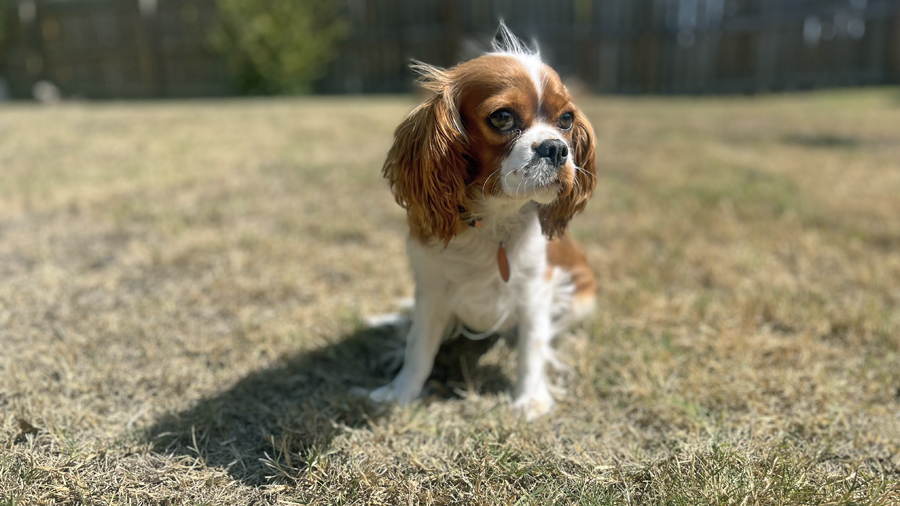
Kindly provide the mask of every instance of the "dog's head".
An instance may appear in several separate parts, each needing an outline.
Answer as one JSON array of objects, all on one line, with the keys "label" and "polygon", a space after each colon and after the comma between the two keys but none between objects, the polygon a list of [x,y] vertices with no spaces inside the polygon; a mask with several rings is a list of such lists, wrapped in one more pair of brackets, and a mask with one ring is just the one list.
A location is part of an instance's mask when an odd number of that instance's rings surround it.
[{"label": "dog's head", "polygon": [[428,101],[414,110],[396,130],[394,142],[383,168],[384,176],[389,179],[397,201],[407,209],[413,236],[423,241],[433,237],[447,244],[467,221],[478,216],[490,199],[538,203],[543,232],[550,237],[561,235],[571,218],[584,207],[595,185],[594,135],[588,120],[576,106],[557,74],[501,23],[493,44],[494,51],[446,70],[416,62],[411,67],[420,75],[419,84],[435,93]]}]

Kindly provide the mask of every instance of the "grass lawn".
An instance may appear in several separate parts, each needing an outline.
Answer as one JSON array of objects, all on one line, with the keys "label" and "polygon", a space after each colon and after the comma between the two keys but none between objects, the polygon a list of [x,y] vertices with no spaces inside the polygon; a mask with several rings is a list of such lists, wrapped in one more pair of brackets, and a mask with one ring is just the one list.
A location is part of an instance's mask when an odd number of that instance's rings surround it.
[{"label": "grass lawn", "polygon": [[413,285],[405,254],[405,217],[379,174],[394,128],[415,103],[412,98],[347,98],[70,104],[45,108],[17,104],[0,109],[0,505],[187,504],[900,504],[900,89],[888,88],[746,98],[587,98],[580,100],[597,133],[599,186],[587,210],[571,226],[600,279],[599,307],[593,319],[555,343],[572,371],[553,378],[565,391],[552,414],[527,424],[509,408],[515,352],[502,340],[476,361],[447,354],[424,399],[406,408],[371,406],[347,392],[383,385],[392,375],[391,355],[402,343],[395,330],[366,328],[365,317],[397,310],[397,300],[412,296]]}]

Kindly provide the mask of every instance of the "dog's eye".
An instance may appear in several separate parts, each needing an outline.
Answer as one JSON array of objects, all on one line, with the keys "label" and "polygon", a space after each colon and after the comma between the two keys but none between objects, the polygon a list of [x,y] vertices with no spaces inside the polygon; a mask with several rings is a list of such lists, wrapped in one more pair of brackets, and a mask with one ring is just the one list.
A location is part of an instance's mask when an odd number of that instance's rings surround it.
[{"label": "dog's eye", "polygon": [[503,110],[498,110],[491,114],[489,118],[492,125],[500,131],[502,132],[506,132],[512,129],[515,125],[515,119],[511,112],[505,109]]},{"label": "dog's eye", "polygon": [[559,117],[558,123],[558,127],[564,131],[568,130],[573,126],[574,116],[572,113],[566,113]]}]

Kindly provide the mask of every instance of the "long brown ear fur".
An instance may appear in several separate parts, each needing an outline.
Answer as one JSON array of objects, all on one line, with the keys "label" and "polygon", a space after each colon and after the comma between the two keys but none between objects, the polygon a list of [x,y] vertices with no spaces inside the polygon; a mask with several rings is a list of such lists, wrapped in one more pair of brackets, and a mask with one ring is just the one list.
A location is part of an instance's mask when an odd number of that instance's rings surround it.
[{"label": "long brown ear fur", "polygon": [[465,178],[467,174],[466,149],[465,137],[459,125],[458,114],[448,87],[444,89],[414,110],[396,129],[393,143],[383,167],[383,174],[390,182],[396,201],[407,210],[411,234],[423,242],[434,236],[446,245],[459,231],[461,225],[460,208],[466,197]]},{"label": "long brown ear fur", "polygon": [[578,110],[572,132],[574,163],[577,167],[574,182],[568,193],[559,196],[554,202],[540,207],[539,214],[543,232],[550,238],[562,236],[568,223],[575,214],[583,210],[594,189],[596,182],[594,135],[591,125],[582,113]]}]

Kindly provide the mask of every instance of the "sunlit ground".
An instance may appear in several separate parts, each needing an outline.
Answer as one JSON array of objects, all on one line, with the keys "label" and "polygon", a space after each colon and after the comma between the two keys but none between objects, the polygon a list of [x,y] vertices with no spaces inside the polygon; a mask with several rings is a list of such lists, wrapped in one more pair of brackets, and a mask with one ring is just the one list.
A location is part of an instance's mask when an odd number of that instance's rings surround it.
[{"label": "sunlit ground", "polygon": [[352,386],[375,387],[391,378],[384,359],[399,343],[394,332],[364,328],[365,316],[392,311],[414,290],[404,250],[405,218],[379,175],[394,127],[415,104],[410,98],[316,98],[271,100],[77,104],[46,108],[19,105],[0,109],[0,504],[441,503],[593,503],[748,504],[887,503],[900,501],[900,92],[890,88],[747,98],[589,98],[580,103],[594,124],[598,141],[599,185],[587,210],[572,226],[600,280],[599,307],[592,320],[556,344],[572,372],[554,377],[566,390],[553,413],[528,425],[509,409],[515,352],[502,341],[459,379],[434,380],[430,397],[407,408],[379,409],[347,394]]}]

